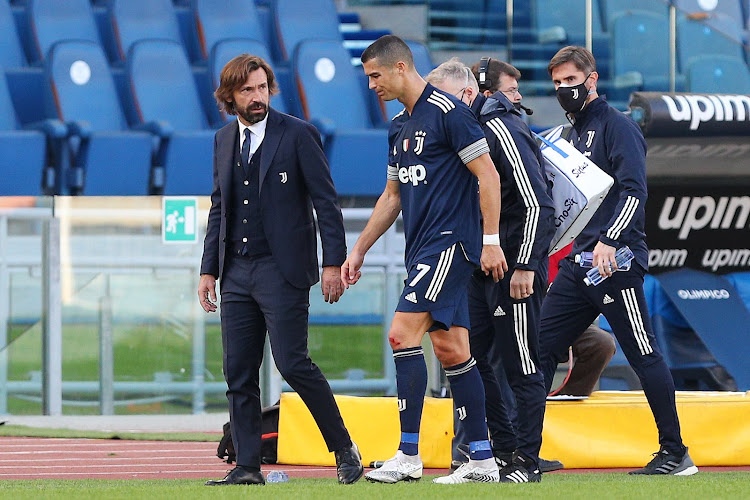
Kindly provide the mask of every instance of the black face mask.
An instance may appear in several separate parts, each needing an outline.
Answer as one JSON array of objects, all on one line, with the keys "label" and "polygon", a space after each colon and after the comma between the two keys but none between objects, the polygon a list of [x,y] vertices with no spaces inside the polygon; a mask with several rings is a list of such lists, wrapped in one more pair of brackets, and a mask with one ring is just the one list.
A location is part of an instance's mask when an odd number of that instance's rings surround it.
[{"label": "black face mask", "polygon": [[590,73],[582,83],[572,86],[560,86],[557,90],[557,98],[562,108],[569,113],[575,113],[579,112],[584,108],[589,92],[585,87],[585,83],[591,75]]}]

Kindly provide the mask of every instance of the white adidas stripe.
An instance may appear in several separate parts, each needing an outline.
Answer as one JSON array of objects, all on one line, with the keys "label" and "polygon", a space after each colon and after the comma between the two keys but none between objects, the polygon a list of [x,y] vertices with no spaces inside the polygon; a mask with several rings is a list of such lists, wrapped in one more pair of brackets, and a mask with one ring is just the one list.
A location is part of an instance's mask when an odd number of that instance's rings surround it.
[{"label": "white adidas stripe", "polygon": [[621,212],[611,227],[607,230],[607,237],[615,240],[619,238],[622,232],[628,225],[631,221],[639,205],[640,201],[638,198],[632,196],[628,196]]},{"label": "white adidas stripe", "polygon": [[649,341],[642,319],[641,312],[638,305],[636,292],[634,288],[629,288],[621,291],[621,292],[632,330],[640,351],[642,355],[646,355],[652,353],[653,349]]},{"label": "white adidas stripe", "polygon": [[446,96],[434,90],[427,100],[432,103],[440,107],[446,113],[455,108],[455,104]]},{"label": "white adidas stripe", "polygon": [[526,210],[522,241],[519,250],[517,262],[521,264],[528,264],[531,258],[539,217],[541,212],[539,203],[534,191],[527,172],[520,154],[510,132],[505,125],[499,118],[491,119],[487,124],[497,137],[503,148],[504,153],[510,162],[513,169],[513,174]]},{"label": "white adidas stripe", "polygon": [[518,303],[513,305],[514,313],[514,326],[521,364],[524,375],[528,375],[536,373],[536,368],[534,363],[530,356],[528,345],[528,328],[527,303]]},{"label": "white adidas stripe", "polygon": [[452,246],[440,253],[440,257],[431,281],[426,292],[425,297],[429,300],[435,302],[441,290],[450,269],[455,251],[456,244],[453,244]]},{"label": "white adidas stripe", "polygon": [[467,364],[467,365],[462,368],[454,370],[445,370],[446,376],[454,376],[463,374],[469,372],[476,364],[476,360],[472,357]]}]

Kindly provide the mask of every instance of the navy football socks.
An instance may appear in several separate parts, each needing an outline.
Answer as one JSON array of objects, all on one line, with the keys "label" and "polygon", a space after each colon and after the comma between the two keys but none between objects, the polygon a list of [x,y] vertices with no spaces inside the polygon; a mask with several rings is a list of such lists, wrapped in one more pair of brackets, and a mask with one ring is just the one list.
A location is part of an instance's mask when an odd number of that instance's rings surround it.
[{"label": "navy football socks", "polygon": [[469,444],[471,460],[485,460],[493,457],[492,449],[489,442],[486,422],[486,418],[483,383],[475,359],[472,357],[465,362],[451,367],[446,367],[445,371],[451,387],[455,407],[464,429],[466,438]]},{"label": "navy football socks", "polygon": [[427,370],[422,347],[413,347],[392,351],[396,368],[396,375],[399,413],[401,428],[401,441],[398,449],[407,455],[417,455],[421,417],[427,385]]}]

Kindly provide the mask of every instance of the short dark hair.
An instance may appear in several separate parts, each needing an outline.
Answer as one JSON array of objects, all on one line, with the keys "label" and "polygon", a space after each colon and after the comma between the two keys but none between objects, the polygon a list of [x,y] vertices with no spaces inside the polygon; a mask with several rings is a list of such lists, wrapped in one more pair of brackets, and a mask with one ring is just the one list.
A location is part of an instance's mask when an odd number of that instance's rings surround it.
[{"label": "short dark hair", "polygon": [[407,44],[400,38],[394,35],[384,35],[378,39],[365,49],[361,56],[361,61],[363,64],[373,59],[377,58],[379,63],[384,66],[394,66],[400,61],[406,63],[408,67],[413,68],[414,64],[412,53]]},{"label": "short dark hair", "polygon": [[[492,82],[492,86],[488,90],[495,92],[499,90],[500,86],[500,79],[503,74],[511,77],[517,80],[521,78],[521,72],[514,66],[506,62],[495,59],[490,59],[488,63],[486,75],[486,80]],[[471,69],[475,77],[479,82],[479,74],[480,62],[476,62],[471,68]]]},{"label": "short dark hair", "polygon": [[584,47],[578,46],[566,46],[559,50],[550,61],[547,69],[550,76],[554,68],[568,62],[572,62],[578,70],[588,74],[596,71],[596,62],[592,53]]},{"label": "short dark hair", "polygon": [[232,115],[236,115],[236,107],[232,98],[233,92],[242,86],[247,80],[250,74],[259,69],[263,69],[267,76],[269,95],[273,95],[278,92],[278,88],[274,74],[269,64],[259,57],[246,54],[241,54],[228,62],[223,68],[220,74],[220,84],[213,94],[220,110]]}]

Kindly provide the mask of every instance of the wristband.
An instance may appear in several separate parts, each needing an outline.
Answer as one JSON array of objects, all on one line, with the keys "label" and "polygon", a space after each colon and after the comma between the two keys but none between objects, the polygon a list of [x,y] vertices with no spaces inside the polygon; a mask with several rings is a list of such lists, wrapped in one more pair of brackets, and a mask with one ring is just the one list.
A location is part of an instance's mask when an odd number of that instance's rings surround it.
[{"label": "wristband", "polygon": [[500,246],[500,243],[499,234],[484,234],[483,237],[483,245],[491,245]]}]

